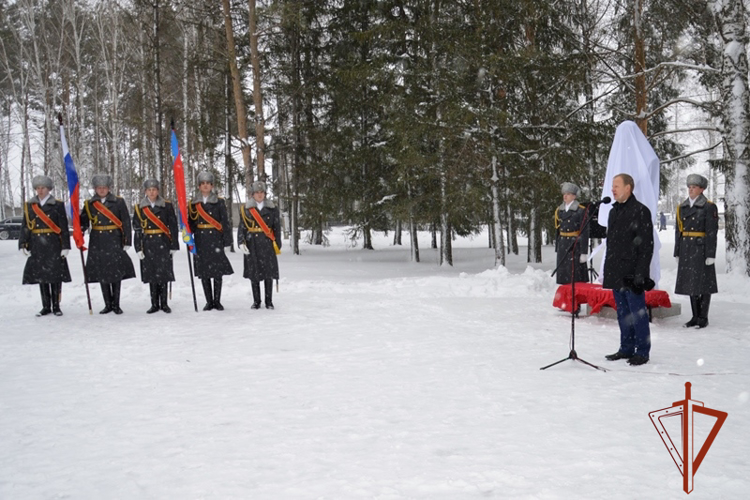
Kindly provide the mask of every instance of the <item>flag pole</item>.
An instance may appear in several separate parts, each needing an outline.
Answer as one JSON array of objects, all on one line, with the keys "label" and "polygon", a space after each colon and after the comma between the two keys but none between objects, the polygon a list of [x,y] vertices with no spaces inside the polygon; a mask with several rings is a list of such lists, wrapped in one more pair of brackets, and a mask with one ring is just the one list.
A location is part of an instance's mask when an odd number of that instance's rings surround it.
[{"label": "flag pole", "polygon": [[[80,221],[78,218],[80,208],[78,196],[79,190],[78,178],[73,161],[68,150],[67,143],[64,132],[63,117],[59,112],[57,116],[59,123],[61,137],[61,141],[63,148],[63,162],[70,192],[71,209],[73,221],[74,233],[74,239],[80,252],[82,268],[87,299],[88,306],[90,315],[93,315],[90,293],[84,258],[84,254],[83,235],[80,229]],[[75,186],[70,186],[72,182]],[[75,202],[75,207],[72,206]]]},{"label": "flag pole", "polygon": [[198,312],[198,307],[195,287],[193,275],[193,266],[192,262],[190,249],[186,246],[187,253],[187,257],[189,268],[190,279],[191,281],[192,294],[194,305],[195,312]]}]

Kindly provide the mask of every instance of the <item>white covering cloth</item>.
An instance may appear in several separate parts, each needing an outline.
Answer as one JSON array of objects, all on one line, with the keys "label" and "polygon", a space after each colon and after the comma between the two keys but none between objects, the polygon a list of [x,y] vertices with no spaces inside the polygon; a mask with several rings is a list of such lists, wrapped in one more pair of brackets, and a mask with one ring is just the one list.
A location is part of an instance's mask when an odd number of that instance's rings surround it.
[{"label": "white covering cloth", "polygon": [[[631,121],[625,121],[617,127],[610,153],[602,193],[603,198],[608,196],[614,199],[611,188],[613,179],[616,175],[623,173],[630,175],[634,180],[635,185],[634,194],[637,200],[649,208],[653,222],[658,213],[660,161],[647,139],[635,123]],[[650,268],[650,276],[659,288],[660,271],[659,252],[661,245],[656,224],[654,224],[654,251]],[[601,204],[599,210],[599,224],[607,226],[611,204]],[[599,280],[603,280],[603,271],[604,261],[602,260]]]}]

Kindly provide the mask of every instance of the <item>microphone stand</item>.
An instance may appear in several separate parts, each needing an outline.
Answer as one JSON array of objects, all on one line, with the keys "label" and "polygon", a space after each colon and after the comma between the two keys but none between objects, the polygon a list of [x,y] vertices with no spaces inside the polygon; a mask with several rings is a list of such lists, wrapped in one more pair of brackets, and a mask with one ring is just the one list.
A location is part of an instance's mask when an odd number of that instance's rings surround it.
[{"label": "microphone stand", "polygon": [[[579,358],[575,349],[575,323],[578,315],[576,309],[576,298],[575,294],[576,274],[575,275],[576,262],[574,250],[580,238],[580,234],[587,228],[591,220],[589,213],[591,205],[586,211],[583,222],[578,235],[567,250],[566,254],[571,253],[571,293],[572,297],[571,312],[571,349],[567,357],[539,369],[544,370],[568,360],[578,361],[591,367],[606,372],[607,370],[601,367]],[[555,274],[564,261],[563,258],[560,263],[552,274]]]}]

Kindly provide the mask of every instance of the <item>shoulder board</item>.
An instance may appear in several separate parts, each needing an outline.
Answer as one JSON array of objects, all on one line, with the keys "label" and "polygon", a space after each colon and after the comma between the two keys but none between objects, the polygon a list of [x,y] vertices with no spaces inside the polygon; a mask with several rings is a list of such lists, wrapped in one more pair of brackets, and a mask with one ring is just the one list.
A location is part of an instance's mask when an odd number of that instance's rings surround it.
[{"label": "shoulder board", "polygon": [[583,209],[587,208],[586,207],[585,205],[581,204],[578,205],[578,206]]}]

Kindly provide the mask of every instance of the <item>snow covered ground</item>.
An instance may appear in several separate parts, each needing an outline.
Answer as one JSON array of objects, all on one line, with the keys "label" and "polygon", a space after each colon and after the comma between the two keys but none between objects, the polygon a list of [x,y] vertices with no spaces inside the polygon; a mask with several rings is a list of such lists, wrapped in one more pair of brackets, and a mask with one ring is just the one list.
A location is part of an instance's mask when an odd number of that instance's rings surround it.
[{"label": "snow covered ground", "polygon": [[[275,311],[250,311],[250,283],[242,278],[241,253],[229,255],[236,273],[225,280],[224,312],[194,312],[184,251],[178,256],[171,314],[146,315],[149,289],[137,279],[123,282],[122,316],[96,314],[103,304],[98,286],[91,286],[94,314],[88,314],[78,255],[70,254],[73,283],[63,286],[63,318],[33,316],[40,308],[38,287],[20,285],[24,259],[13,240],[0,242],[0,499],[463,499],[480,498],[525,499],[683,499],[682,478],[647,415],[684,398],[684,382],[691,381],[693,398],[730,415],[696,475],[692,498],[737,499],[750,497],[750,279],[725,275],[723,252],[718,259],[720,293],[713,298],[709,329],[683,330],[689,308],[687,297],[670,295],[683,306],[683,315],[653,322],[651,363],[637,368],[602,358],[619,347],[617,321],[596,316],[578,320],[576,349],[582,358],[611,370],[605,373],[570,360],[543,372],[538,368],[569,355],[570,318],[551,306],[556,285],[550,276],[554,249],[545,246],[544,264],[526,266],[524,248],[502,268],[495,268],[485,235],[455,241],[455,267],[438,267],[427,234],[420,234],[423,263],[410,263],[408,247],[391,246],[391,236],[376,235],[374,252],[351,247],[340,227],[329,233],[330,247],[303,246],[301,257],[285,252],[279,257],[282,275]],[[673,292],[675,273],[672,232],[663,233],[661,288]],[[696,440],[700,445],[712,424],[711,418],[696,415]],[[678,435],[679,419],[675,419],[671,434]]]}]

